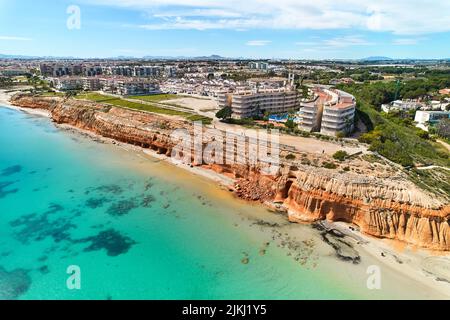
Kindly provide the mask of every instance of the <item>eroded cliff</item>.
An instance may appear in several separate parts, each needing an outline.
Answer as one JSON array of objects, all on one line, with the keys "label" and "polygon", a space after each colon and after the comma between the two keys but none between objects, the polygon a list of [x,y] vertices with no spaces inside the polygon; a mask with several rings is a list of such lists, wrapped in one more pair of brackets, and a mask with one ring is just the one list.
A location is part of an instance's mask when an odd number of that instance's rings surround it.
[{"label": "eroded cliff", "polygon": [[[355,160],[350,164],[356,167],[349,172],[336,169],[332,170],[318,167],[315,162],[306,164],[297,157],[289,161],[284,160],[278,173],[274,176],[264,175],[258,166],[230,165],[207,165],[201,162],[197,164],[233,178],[236,182],[233,188],[238,196],[247,200],[271,203],[281,210],[285,210],[291,222],[311,222],[320,220],[343,221],[357,225],[363,233],[379,237],[399,240],[415,245],[436,250],[450,250],[450,207],[447,200],[433,196],[418,188],[403,175],[391,168],[379,166],[374,172],[384,171],[384,174],[368,174],[369,171],[360,170],[362,160]],[[12,100],[13,104],[21,107],[46,109],[51,112],[52,118],[56,123],[67,124],[96,133],[105,137],[151,149],[170,157],[175,144],[169,135],[176,129],[183,128],[192,133],[193,128],[191,123],[158,115],[84,101],[16,95]],[[316,161],[330,160],[324,156]],[[204,145],[209,141],[205,138]],[[282,150],[282,156],[287,152]]]}]

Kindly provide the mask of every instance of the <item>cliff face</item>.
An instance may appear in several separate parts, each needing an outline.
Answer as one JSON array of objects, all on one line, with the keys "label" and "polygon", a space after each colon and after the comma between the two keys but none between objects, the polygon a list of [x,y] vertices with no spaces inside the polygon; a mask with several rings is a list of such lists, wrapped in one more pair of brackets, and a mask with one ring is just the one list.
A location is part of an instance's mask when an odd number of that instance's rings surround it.
[{"label": "cliff face", "polygon": [[[398,240],[415,245],[436,250],[450,250],[450,206],[447,201],[428,195],[406,179],[389,179],[354,173],[342,173],[335,171],[286,161],[277,176],[264,176],[259,168],[240,165],[211,165],[199,164],[235,179],[236,183],[234,188],[237,195],[246,200],[276,203],[278,207],[287,209],[289,220],[296,222],[310,222],[327,219],[333,221],[343,221],[356,224],[362,232],[378,237]],[[174,144],[169,135],[176,129],[181,128],[192,131],[191,123],[147,113],[74,100],[66,101],[59,98],[38,98],[25,95],[19,95],[12,98],[13,105],[30,108],[40,108],[50,111],[55,122],[69,124],[119,141],[152,149],[161,154],[171,156]]]},{"label": "cliff face", "polygon": [[[284,203],[288,210],[289,220],[296,222],[302,221],[309,222],[320,220],[342,221],[357,224],[362,232],[378,237],[398,240],[419,246],[437,250],[450,250],[450,230],[449,226],[450,212],[450,207],[426,196],[413,185],[406,182],[402,185],[393,185],[385,181],[383,184],[375,179],[369,179],[369,181],[358,181],[357,176],[351,181],[345,181],[343,177],[335,177],[323,172],[303,172],[297,175],[291,186],[281,183],[276,199]],[[290,188],[285,198],[287,188]]]}]

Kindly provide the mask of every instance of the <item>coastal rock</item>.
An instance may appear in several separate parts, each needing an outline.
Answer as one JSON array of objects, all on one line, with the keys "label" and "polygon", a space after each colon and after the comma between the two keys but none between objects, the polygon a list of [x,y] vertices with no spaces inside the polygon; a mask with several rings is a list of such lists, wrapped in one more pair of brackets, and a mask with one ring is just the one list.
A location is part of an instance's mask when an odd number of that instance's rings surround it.
[{"label": "coastal rock", "polygon": [[[389,172],[383,176],[368,176],[358,169],[353,172],[340,172],[309,165],[283,161],[279,174],[272,176],[262,174],[261,167],[244,165],[209,165],[202,163],[194,164],[217,172],[233,179],[235,183],[232,188],[239,197],[246,200],[272,203],[286,211],[290,222],[313,222],[323,220],[348,222],[358,226],[361,232],[377,237],[395,239],[414,245],[435,250],[450,251],[450,206],[448,200],[426,193],[404,177],[392,178]],[[50,110],[53,121],[60,124],[68,124],[122,142],[151,149],[158,153],[170,157],[175,144],[170,135],[176,129],[182,128],[193,133],[193,126],[189,122],[154,114],[85,101],[70,99],[38,97],[22,94],[12,97],[12,104],[22,107]]]}]

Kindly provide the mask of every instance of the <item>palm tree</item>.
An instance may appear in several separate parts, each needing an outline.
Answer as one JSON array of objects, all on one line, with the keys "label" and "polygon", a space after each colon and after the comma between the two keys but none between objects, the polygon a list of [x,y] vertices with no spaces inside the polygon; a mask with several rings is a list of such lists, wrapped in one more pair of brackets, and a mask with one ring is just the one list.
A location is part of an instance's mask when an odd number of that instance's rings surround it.
[{"label": "palm tree", "polygon": [[64,96],[65,98],[65,100],[67,100],[78,95],[78,91],[76,90],[68,90],[70,91],[66,91]]}]

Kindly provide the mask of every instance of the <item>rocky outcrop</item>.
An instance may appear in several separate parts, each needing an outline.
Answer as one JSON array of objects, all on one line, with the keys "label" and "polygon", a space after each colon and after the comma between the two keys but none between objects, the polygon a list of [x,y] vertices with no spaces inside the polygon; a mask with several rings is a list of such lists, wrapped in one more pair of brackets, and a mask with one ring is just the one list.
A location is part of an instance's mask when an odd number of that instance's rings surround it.
[{"label": "rocky outcrop", "polygon": [[[321,220],[340,221],[357,224],[362,232],[378,237],[400,240],[415,245],[437,250],[450,250],[450,230],[449,226],[450,212],[450,206],[427,195],[407,181],[395,185],[391,182],[367,178],[350,177],[337,174],[332,174],[319,170],[313,172],[300,172],[293,183],[287,186],[283,181],[278,187],[277,200],[282,202],[288,209],[289,220],[296,222],[312,222]],[[286,188],[289,188],[286,199]]]},{"label": "rocky outcrop", "polygon": [[[356,224],[362,232],[376,237],[394,239],[422,247],[438,250],[450,250],[450,207],[448,201],[428,194],[401,176],[390,179],[351,172],[342,172],[295,163],[286,160],[282,163],[280,172],[274,176],[263,175],[258,166],[230,165],[207,165],[203,163],[195,164],[202,166],[233,178],[236,182],[232,187],[238,196],[247,200],[274,203],[277,208],[285,210],[291,222],[313,222],[322,220],[341,221]],[[69,124],[119,141],[152,149],[159,153],[170,157],[175,144],[170,136],[174,130],[182,128],[192,133],[193,127],[189,122],[165,117],[153,114],[83,101],[72,100],[66,101],[60,98],[39,98],[26,95],[18,95],[12,98],[12,103],[20,107],[45,109],[51,112],[52,118],[57,123]]]}]

